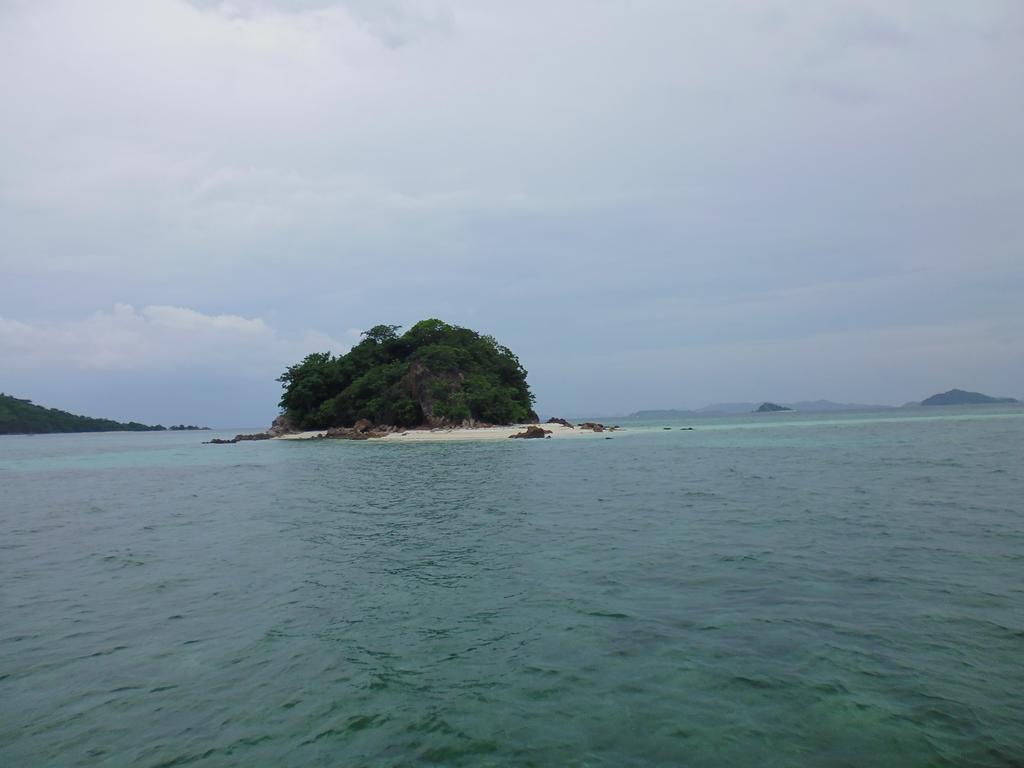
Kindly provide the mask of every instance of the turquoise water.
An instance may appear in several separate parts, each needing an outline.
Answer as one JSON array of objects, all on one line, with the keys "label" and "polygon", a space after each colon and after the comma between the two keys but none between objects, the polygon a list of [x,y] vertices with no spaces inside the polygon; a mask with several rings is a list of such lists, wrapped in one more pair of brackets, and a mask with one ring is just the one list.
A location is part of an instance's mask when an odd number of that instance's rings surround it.
[{"label": "turquoise water", "polygon": [[1021,766],[1024,750],[1024,409],[978,408],[832,416],[788,415],[692,420],[694,432],[640,424],[606,439],[419,444],[261,442],[204,447],[212,433],[118,434],[0,438],[0,766],[534,765],[539,766]]}]

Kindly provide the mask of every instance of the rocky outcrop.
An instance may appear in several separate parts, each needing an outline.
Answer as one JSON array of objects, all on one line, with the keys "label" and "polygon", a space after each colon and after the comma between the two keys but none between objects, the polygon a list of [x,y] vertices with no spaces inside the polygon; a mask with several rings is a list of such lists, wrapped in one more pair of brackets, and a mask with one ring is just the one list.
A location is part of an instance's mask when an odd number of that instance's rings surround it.
[{"label": "rocky outcrop", "polygon": [[292,423],[286,414],[282,414],[274,419],[268,433],[272,437],[277,437],[299,431]]},{"label": "rocky outcrop", "polygon": [[360,440],[366,440],[374,437],[383,436],[367,429],[362,430],[358,430],[354,427],[334,427],[329,429],[317,439],[337,439]]},{"label": "rocky outcrop", "polygon": [[546,424],[559,424],[568,428],[573,429],[575,426],[565,419],[561,418],[552,417],[547,420]]},{"label": "rocky outcrop", "polygon": [[234,438],[228,439],[214,438],[209,441],[204,442],[204,444],[233,444],[245,441],[254,441],[267,440],[273,437],[269,432],[261,432],[263,433],[245,434],[237,434]]},{"label": "rocky outcrop", "polygon": [[530,425],[522,432],[508,436],[509,438],[516,439],[529,439],[550,437],[551,430],[547,430],[542,427],[534,425]]},{"label": "rocky outcrop", "polygon": [[393,433],[408,431],[403,428],[389,425],[373,425],[369,420],[361,419],[352,427],[332,427],[316,439],[332,439],[365,440],[376,438],[381,438]]},{"label": "rocky outcrop", "polygon": [[431,427],[451,426],[446,418],[436,412],[436,406],[439,401],[448,400],[462,389],[463,375],[460,371],[435,373],[417,361],[412,363],[403,381],[411,396],[418,404],[423,414],[424,425]]},{"label": "rocky outcrop", "polygon": [[606,428],[603,424],[598,423],[594,422],[584,422],[579,425],[580,430],[589,430],[595,432],[604,432]]}]

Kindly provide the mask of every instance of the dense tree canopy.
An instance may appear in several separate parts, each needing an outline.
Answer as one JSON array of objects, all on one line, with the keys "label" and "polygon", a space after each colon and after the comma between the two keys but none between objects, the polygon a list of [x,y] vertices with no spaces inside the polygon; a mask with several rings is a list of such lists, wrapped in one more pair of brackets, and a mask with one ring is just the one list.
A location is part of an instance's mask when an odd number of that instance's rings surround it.
[{"label": "dense tree canopy", "polygon": [[27,399],[22,399],[0,393],[0,434],[29,434],[119,431],[153,431],[164,430],[163,425],[150,426],[135,422],[123,423],[112,420],[93,418],[76,415],[54,408],[48,408],[36,405]]},{"label": "dense tree canopy", "polygon": [[515,355],[491,337],[435,319],[421,321],[399,336],[400,326],[378,325],[363,333],[363,339],[346,354],[314,353],[287,369],[279,379],[285,389],[279,404],[292,423],[301,429],[351,425],[363,418],[377,424],[416,426],[424,424],[456,424],[473,421],[503,424],[526,422],[536,418],[532,410],[533,396],[526,382],[526,372]]}]

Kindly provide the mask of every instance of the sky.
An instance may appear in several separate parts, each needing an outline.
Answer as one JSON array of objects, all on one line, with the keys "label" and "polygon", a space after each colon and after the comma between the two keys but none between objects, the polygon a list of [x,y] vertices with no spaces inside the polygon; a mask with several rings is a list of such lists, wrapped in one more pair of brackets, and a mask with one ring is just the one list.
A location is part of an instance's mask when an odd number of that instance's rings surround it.
[{"label": "sky", "polygon": [[365,328],[435,317],[494,335],[524,362],[542,415],[624,414],[638,409],[698,407],[710,402],[814,399],[897,404],[956,387],[1024,398],[1024,4],[1016,0],[742,0],[420,0],[202,0],[1,0],[0,13],[0,390],[86,415],[164,423],[264,426],[277,414],[278,374],[311,351],[345,352]]}]

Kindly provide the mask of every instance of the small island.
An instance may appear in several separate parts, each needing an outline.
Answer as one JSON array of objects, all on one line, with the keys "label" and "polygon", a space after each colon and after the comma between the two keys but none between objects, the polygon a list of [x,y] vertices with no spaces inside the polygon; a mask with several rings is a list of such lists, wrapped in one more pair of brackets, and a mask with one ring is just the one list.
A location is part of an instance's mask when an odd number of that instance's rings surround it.
[{"label": "small island", "polygon": [[158,424],[151,426],[136,422],[123,423],[114,420],[81,416],[54,408],[48,408],[33,404],[31,400],[19,398],[0,393],[0,434],[33,434],[99,432],[122,431],[162,431],[166,428]]},{"label": "small island", "polygon": [[287,369],[279,379],[285,389],[280,401],[281,413],[270,433],[275,436],[306,430],[327,430],[327,436],[356,438],[383,436],[400,430],[462,427],[484,428],[496,425],[533,424],[539,420],[533,409],[534,397],[526,381],[527,373],[514,353],[492,337],[436,319],[426,319],[399,335],[400,325],[378,325],[363,333],[362,340],[346,354],[314,353]]},{"label": "small island", "polygon": [[994,397],[980,393],[951,388],[949,391],[931,396],[922,401],[919,405],[928,406],[974,405],[981,404],[1006,404],[1019,403],[1017,399],[1009,397]]},{"label": "small island", "polygon": [[793,409],[789,407],[769,402],[764,402],[753,412],[758,413],[779,412],[792,411]]}]

